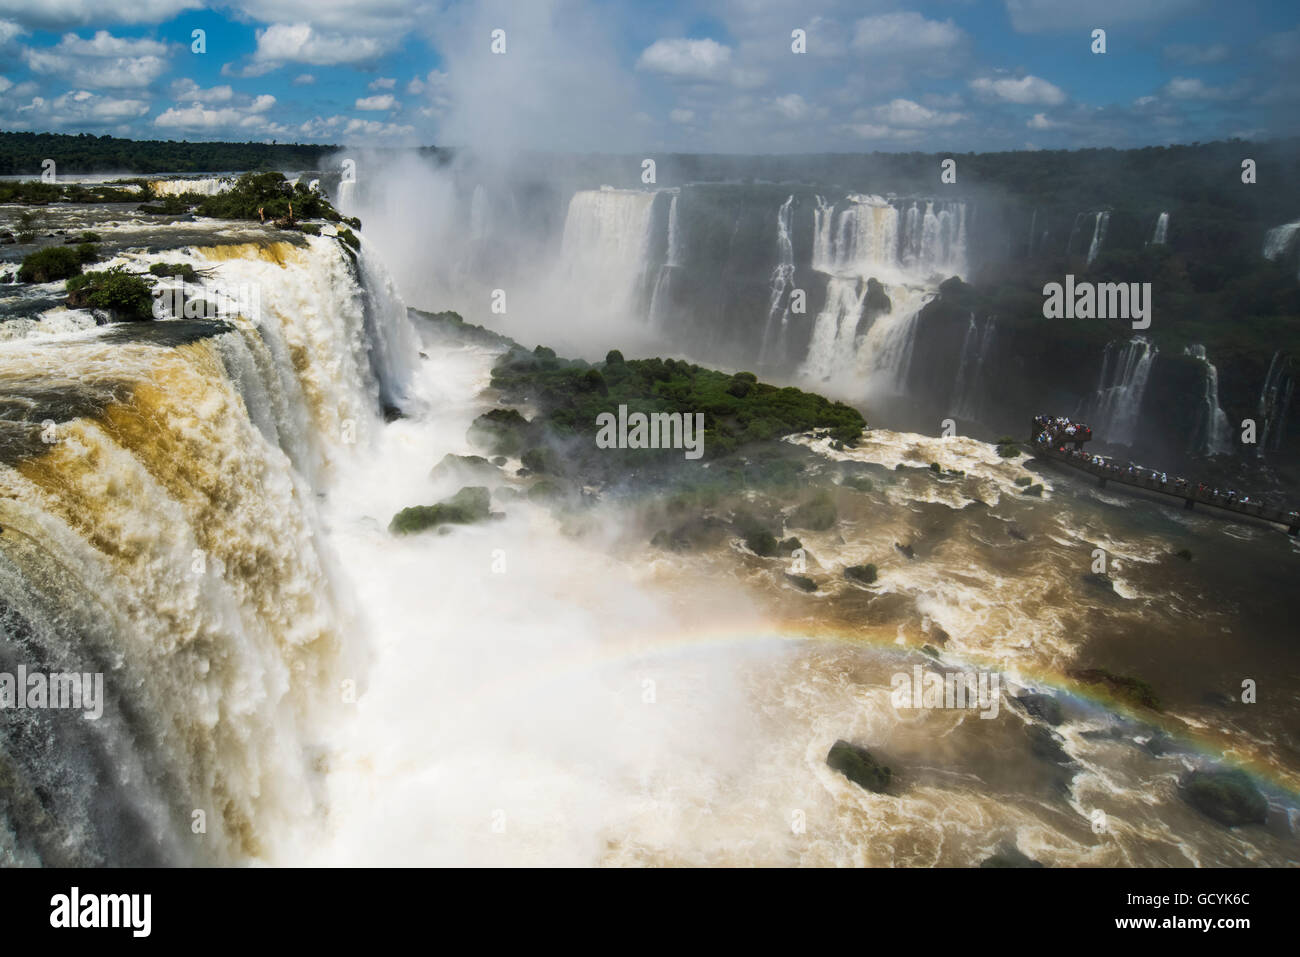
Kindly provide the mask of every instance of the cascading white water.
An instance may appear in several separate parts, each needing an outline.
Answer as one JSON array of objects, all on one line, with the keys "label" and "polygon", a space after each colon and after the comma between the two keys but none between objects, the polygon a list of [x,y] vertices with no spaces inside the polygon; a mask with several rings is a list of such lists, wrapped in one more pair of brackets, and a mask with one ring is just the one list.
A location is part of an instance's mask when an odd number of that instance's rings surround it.
[{"label": "cascading white water", "polygon": [[1105,239],[1110,213],[1103,211],[1096,214],[1093,233],[1087,256],[1087,265],[1091,265],[1100,253]]},{"label": "cascading white water", "polygon": [[996,329],[995,321],[989,317],[981,327],[972,313],[962,347],[961,360],[953,391],[952,410],[954,415],[968,419],[979,418],[983,386],[983,366],[992,344]]},{"label": "cascading white water", "polygon": [[[339,680],[362,675],[363,645],[343,640],[353,618],[315,512],[320,477],[369,443],[378,430],[380,381],[399,382],[401,361],[375,361],[367,341],[410,342],[405,313],[385,284],[364,291],[340,242],[319,237],[302,244],[267,241],[146,253],[126,252],[105,264],[142,268],[160,261],[199,268],[198,294],[216,304],[244,303],[223,322],[174,320],[103,327],[28,323],[0,346],[0,395],[34,397],[22,421],[8,420],[0,466],[0,580],[8,609],[0,629],[3,656],[103,673],[109,706],[102,722],[58,725],[58,716],[32,714],[25,732],[63,727],[65,754],[38,756],[0,730],[0,761],[59,796],[54,817],[11,804],[0,815],[20,814],[0,827],[0,858],[31,863],[224,863],[275,858],[292,831],[323,814],[319,758],[322,729],[337,713]],[[13,444],[32,429],[55,433],[48,444]],[[81,766],[113,767],[112,781]],[[99,781],[98,793],[82,793],[81,780]],[[191,830],[201,811],[204,830]]]},{"label": "cascading white water", "polygon": [[1099,440],[1113,444],[1130,445],[1135,441],[1140,423],[1141,408],[1152,365],[1158,352],[1157,348],[1144,338],[1138,337],[1122,343],[1110,342],[1105,349],[1099,384],[1088,411],[1094,433]]},{"label": "cascading white water", "polygon": [[[1287,254],[1292,249],[1300,230],[1300,220],[1285,224],[1269,229],[1266,234],[1262,252],[1264,257],[1275,261]],[[1299,272],[1297,278],[1300,278]]]},{"label": "cascading white water", "polygon": [[642,306],[653,223],[654,192],[603,188],[599,190],[579,190],[570,200],[561,243],[561,259],[573,294],[590,310],[622,317],[638,314],[638,306]]},{"label": "cascading white water", "polygon": [[794,272],[794,255],[791,234],[791,209],[794,198],[792,193],[782,204],[777,213],[777,241],[778,261],[772,272],[768,316],[759,357],[760,364],[766,364],[772,348],[784,342],[790,316],[787,292],[793,286]]},{"label": "cascading white water", "polygon": [[[817,382],[831,381],[848,390],[866,388],[895,394],[905,390],[920,309],[932,294],[935,277],[966,273],[966,204],[910,201],[904,211],[882,197],[851,194],[839,205],[817,196],[814,214],[812,269],[828,274],[825,304],[816,319],[801,373]],[[880,281],[891,308],[866,316],[870,296],[867,279]]]},{"label": "cascading white water", "polygon": [[213,196],[229,190],[234,184],[234,177],[203,177],[205,178],[154,180],[149,181],[148,187],[154,196],[161,197],[191,193],[206,196]]},{"label": "cascading white water", "polygon": [[1169,213],[1165,211],[1159,214],[1156,223],[1151,244],[1156,245],[1166,243],[1169,220]]},{"label": "cascading white water", "polygon": [[1232,429],[1226,414],[1219,404],[1218,377],[1216,366],[1210,362],[1204,345],[1195,344],[1185,348],[1184,354],[1200,360],[1205,364],[1204,384],[1201,407],[1198,412],[1192,438],[1193,450],[1207,454],[1229,454],[1232,450]]},{"label": "cascading white water", "polygon": [[673,272],[680,264],[680,241],[678,223],[678,203],[680,196],[680,190],[673,190],[669,205],[665,262],[659,268],[651,298],[649,313],[651,323],[656,326],[662,325],[663,312],[671,294],[671,281]]},{"label": "cascading white water", "polygon": [[1285,433],[1286,422],[1293,396],[1295,382],[1289,359],[1280,352],[1275,352],[1271,359],[1261,390],[1258,406],[1260,425],[1258,445],[1262,449],[1278,449]]}]

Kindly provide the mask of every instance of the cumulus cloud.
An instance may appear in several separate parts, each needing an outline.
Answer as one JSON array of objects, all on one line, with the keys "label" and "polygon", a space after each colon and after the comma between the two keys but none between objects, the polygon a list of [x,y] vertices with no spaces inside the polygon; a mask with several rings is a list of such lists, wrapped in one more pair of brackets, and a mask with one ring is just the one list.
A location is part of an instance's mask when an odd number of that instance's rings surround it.
[{"label": "cumulus cloud", "polygon": [[295,77],[292,81],[292,85],[297,86],[308,86],[316,83],[316,77],[309,73],[304,73]]},{"label": "cumulus cloud", "polygon": [[363,98],[359,98],[355,101],[354,108],[363,111],[388,111],[396,109],[398,104],[393,94],[383,94]]},{"label": "cumulus cloud", "polygon": [[916,12],[898,12],[863,18],[857,21],[851,48],[858,53],[871,54],[882,53],[891,57],[909,54],[941,54],[961,46],[965,39],[965,33],[949,19],[944,21],[929,20]]},{"label": "cumulus cloud", "polygon": [[1169,81],[1161,91],[1172,99],[1187,100],[1224,101],[1240,98],[1246,91],[1249,85],[1247,81],[1239,81],[1228,87],[1214,87],[1206,84],[1198,78],[1176,76]]},{"label": "cumulus cloud", "polygon": [[216,108],[212,108],[196,102],[186,106],[168,108],[153,119],[157,127],[199,131],[210,131],[222,129],[269,132],[281,131],[285,128],[273,123],[265,114],[276,104],[276,98],[269,94],[262,94],[241,105],[234,104]]},{"label": "cumulus cloud", "polygon": [[115,37],[105,30],[99,30],[88,40],[71,33],[65,34],[55,46],[44,48],[29,48],[24,51],[24,58],[32,72],[43,75],[55,75],[77,86],[115,89],[148,86],[167,69],[167,44],[144,38],[132,39]]},{"label": "cumulus cloud", "polygon": [[981,77],[970,81],[969,85],[981,97],[988,100],[998,100],[1012,103],[1030,105],[1059,105],[1065,101],[1066,95],[1062,90],[1050,82],[1035,76],[1027,75],[1019,78],[1003,77]]},{"label": "cumulus cloud", "polygon": [[638,69],[659,73],[670,77],[699,80],[712,80],[722,78],[730,65],[732,53],[730,48],[711,39],[658,39],[642,52],[636,63]]},{"label": "cumulus cloud", "polygon": [[907,99],[897,98],[887,104],[874,109],[874,117],[881,122],[903,127],[918,128],[931,128],[952,126],[967,119],[967,115],[959,112],[947,112],[930,109],[916,102]]},{"label": "cumulus cloud", "polygon": [[368,84],[368,89],[373,92],[383,90],[393,90],[397,82],[395,78],[378,77]]},{"label": "cumulus cloud", "polygon": [[37,29],[56,30],[62,28],[84,26],[94,23],[157,23],[169,20],[182,13],[202,8],[203,0],[0,0],[0,17],[10,18],[26,26]]},{"label": "cumulus cloud", "polygon": [[291,63],[319,66],[353,65],[371,63],[390,49],[397,40],[354,34],[350,35],[322,33],[309,23],[275,24],[256,32],[257,46],[247,64],[242,69],[224,68],[222,72],[234,72],[246,76],[259,76]]},{"label": "cumulus cloud", "polygon": [[809,114],[809,106],[802,96],[798,94],[788,94],[777,98],[773,101],[773,105],[780,114],[787,119],[795,121],[803,119]]},{"label": "cumulus cloud", "polygon": [[34,122],[45,128],[88,128],[115,126],[136,120],[148,112],[149,102],[136,98],[117,98],[98,94],[85,90],[74,90],[52,99],[36,96],[29,103],[16,107],[16,115],[30,114],[25,118],[13,123],[21,128],[30,127]]},{"label": "cumulus cloud", "polygon": [[170,92],[174,100],[181,102],[188,102],[204,104],[211,104],[227,102],[233,99],[234,91],[230,85],[223,85],[204,89],[191,79],[183,78],[175,81],[171,84]]}]

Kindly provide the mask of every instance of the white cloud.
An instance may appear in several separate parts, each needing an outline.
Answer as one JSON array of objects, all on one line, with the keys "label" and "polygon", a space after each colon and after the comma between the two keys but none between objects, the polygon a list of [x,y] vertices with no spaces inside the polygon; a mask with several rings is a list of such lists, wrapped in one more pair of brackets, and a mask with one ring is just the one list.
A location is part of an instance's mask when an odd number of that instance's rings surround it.
[{"label": "white cloud", "polygon": [[1025,125],[1032,129],[1041,130],[1052,129],[1060,124],[1048,118],[1045,114],[1040,112],[1033,115],[1032,118]]},{"label": "white cloud", "polygon": [[1165,85],[1162,92],[1173,99],[1190,100],[1223,101],[1237,99],[1245,92],[1249,85],[1247,81],[1239,81],[1228,88],[1207,86],[1201,79],[1176,76]]},{"label": "white cloud", "polygon": [[930,109],[910,100],[898,98],[885,105],[875,108],[874,115],[878,121],[902,127],[920,128],[930,128],[951,126],[967,119],[967,115],[959,112],[947,112]]},{"label": "white cloud", "polygon": [[145,100],[133,98],[118,98],[96,94],[86,90],[74,90],[51,100],[36,95],[28,104],[17,107],[17,113],[30,113],[37,116],[42,127],[101,127],[124,123],[137,119],[148,112],[149,104]]},{"label": "white cloud", "polygon": [[394,78],[379,77],[368,84],[368,89],[373,92],[381,90],[394,90],[397,80]]},{"label": "white cloud", "polygon": [[693,121],[695,117],[694,111],[687,109],[672,109],[669,114],[669,118],[671,122],[679,124],[687,124]]},{"label": "white cloud", "polygon": [[172,107],[155,117],[153,122],[157,127],[207,131],[226,128],[272,132],[284,129],[273,123],[264,115],[276,102],[276,98],[269,94],[261,94],[245,105],[233,105],[217,108],[209,108],[197,103],[184,107]]},{"label": "white cloud", "polygon": [[850,124],[839,127],[840,131],[849,133],[863,140],[882,140],[903,141],[915,139],[923,135],[920,130],[901,129],[875,124],[861,123],[863,124]]},{"label": "white cloud", "polygon": [[636,68],[679,78],[702,80],[719,79],[725,75],[731,61],[732,52],[730,48],[708,38],[702,39],[659,39],[642,52],[636,63]]},{"label": "white cloud", "polygon": [[304,73],[295,77],[292,81],[292,85],[297,86],[308,86],[316,83],[316,77],[309,73]]},{"label": "white cloud", "polygon": [[44,75],[57,75],[75,85],[103,88],[147,87],[167,69],[167,45],[150,39],[131,39],[114,37],[108,31],[99,30],[88,40],[71,33],[65,34],[56,46],[24,50],[24,58],[33,72]]},{"label": "white cloud", "polygon": [[4,93],[13,87],[13,83],[4,76],[0,76],[0,93]]},{"label": "white cloud", "polygon": [[207,89],[201,89],[192,79],[185,78],[174,81],[171,85],[170,91],[174,101],[207,104],[227,102],[233,99],[234,93],[231,85],[223,85]]},{"label": "white cloud", "polygon": [[368,63],[376,59],[390,48],[400,37],[383,39],[361,35],[348,35],[321,33],[308,23],[275,24],[256,32],[257,47],[246,66],[241,71],[223,69],[223,72],[237,72],[245,76],[259,76],[291,62],[319,66]]},{"label": "white cloud", "polygon": [[806,117],[809,112],[809,106],[802,96],[798,94],[789,94],[775,98],[773,105],[779,113],[787,119],[797,121]]},{"label": "white cloud", "polygon": [[402,125],[370,120],[350,119],[344,129],[344,136],[352,136],[358,134],[363,134],[367,137],[396,138],[408,137],[414,133],[414,128],[409,125]]},{"label": "white cloud", "polygon": [[1059,105],[1065,101],[1066,95],[1061,89],[1046,80],[1031,75],[1027,75],[1018,79],[1009,77],[983,77],[970,81],[969,85],[978,94],[986,99],[997,100],[1020,104]]},{"label": "white cloud", "polygon": [[867,54],[884,54],[891,57],[921,53],[937,55],[957,48],[964,42],[965,34],[951,19],[942,22],[930,20],[915,12],[898,12],[863,18],[857,21],[852,46],[855,52]]},{"label": "white cloud", "polygon": [[388,111],[397,108],[398,104],[393,94],[383,94],[369,97],[359,98],[355,101],[354,108],[363,111]]},{"label": "white cloud", "polygon": [[0,46],[7,44],[18,36],[26,32],[18,23],[0,18]]},{"label": "white cloud", "polygon": [[203,6],[202,0],[0,0],[0,16],[10,17],[23,24],[34,28],[52,29],[110,23],[157,23],[167,21],[184,12],[197,9]]}]

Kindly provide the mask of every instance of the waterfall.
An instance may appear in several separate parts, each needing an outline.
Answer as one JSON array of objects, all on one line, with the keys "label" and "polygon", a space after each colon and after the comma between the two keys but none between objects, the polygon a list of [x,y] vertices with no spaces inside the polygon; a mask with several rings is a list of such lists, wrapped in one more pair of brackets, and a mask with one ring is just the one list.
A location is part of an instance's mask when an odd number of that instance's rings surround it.
[{"label": "waterfall", "polygon": [[644,296],[653,221],[654,192],[603,188],[599,190],[580,190],[571,197],[564,225],[561,252],[563,267],[573,292],[589,310],[621,317],[638,315],[645,306]]},{"label": "waterfall", "polygon": [[1089,406],[1088,415],[1098,440],[1118,445],[1132,445],[1137,437],[1142,403],[1152,364],[1158,352],[1156,347],[1143,338],[1139,337],[1122,343],[1111,341],[1105,349],[1102,368],[1097,390]]},{"label": "waterfall", "polygon": [[[794,257],[790,226],[791,210],[794,198],[792,193],[782,204],[777,213],[777,245],[778,261],[771,274],[771,292],[768,311],[759,360],[762,365],[767,363],[774,333],[778,335],[779,342],[783,344],[789,318],[789,306],[786,292],[793,286],[794,268]],[[779,333],[776,327],[779,321]]]},{"label": "waterfall", "polygon": [[1169,220],[1169,212],[1161,212],[1158,217],[1156,223],[1151,244],[1157,245],[1166,243]]},{"label": "waterfall", "polygon": [[1098,212],[1095,219],[1093,235],[1089,248],[1086,263],[1090,266],[1099,254],[1103,245],[1109,221],[1109,212]]},{"label": "waterfall", "polygon": [[672,273],[680,264],[680,242],[678,224],[678,205],[680,190],[672,190],[668,213],[667,244],[664,263],[659,268],[651,297],[649,313],[652,324],[661,328],[665,303],[670,302]]},{"label": "waterfall", "polygon": [[[896,394],[905,391],[920,310],[929,297],[935,276],[965,274],[967,266],[967,216],[965,203],[913,200],[901,205],[877,196],[851,194],[835,205],[820,196],[816,197],[811,268],[828,276],[824,306],[814,321],[812,336],[800,373],[816,381],[836,380],[845,389],[858,384]],[[867,279],[882,283],[884,300],[871,297]]]},{"label": "waterfall", "polygon": [[952,395],[952,413],[959,417],[972,420],[979,418],[983,386],[983,367],[995,335],[995,322],[991,317],[980,327],[972,313],[969,321],[962,348],[960,364]]},{"label": "waterfall", "polygon": [[6,710],[0,738],[0,860],[8,864],[221,864],[274,859],[291,831],[324,815],[318,736],[325,720],[337,712],[339,680],[364,673],[343,637],[352,630],[315,509],[322,479],[368,444],[379,427],[379,395],[400,386],[413,341],[402,306],[363,249],[358,267],[336,239],[303,238],[122,255],[136,267],[179,261],[201,269],[200,294],[216,303],[244,302],[223,321],[181,319],[85,328],[73,334],[33,322],[0,345],[0,393],[7,402],[0,440],[0,671],[101,673],[105,700],[102,719],[89,722],[74,710]]},{"label": "waterfall", "polygon": [[1290,359],[1279,352],[1275,352],[1272,358],[1262,386],[1258,406],[1258,417],[1260,421],[1258,445],[1261,450],[1275,450],[1280,448],[1284,435],[1294,389],[1295,380]]},{"label": "waterfall", "polygon": [[1232,450],[1232,428],[1226,415],[1219,404],[1218,376],[1216,367],[1209,360],[1205,347],[1199,344],[1185,347],[1184,354],[1204,362],[1205,372],[1201,406],[1198,410],[1191,441],[1192,450],[1207,454],[1229,454]]},{"label": "waterfall", "polygon": [[487,192],[482,184],[476,184],[472,193],[470,207],[470,240],[481,240],[488,235],[489,227],[488,218],[489,214]]},{"label": "waterfall", "polygon": [[[1300,220],[1269,229],[1266,234],[1262,254],[1266,258],[1275,261],[1286,255],[1293,247],[1297,234],[1300,230]],[[1297,278],[1300,278],[1299,272]]]},{"label": "waterfall", "polygon": [[234,177],[211,177],[184,179],[185,178],[148,181],[148,189],[156,198],[190,193],[206,196],[213,196],[228,190],[234,185]]}]

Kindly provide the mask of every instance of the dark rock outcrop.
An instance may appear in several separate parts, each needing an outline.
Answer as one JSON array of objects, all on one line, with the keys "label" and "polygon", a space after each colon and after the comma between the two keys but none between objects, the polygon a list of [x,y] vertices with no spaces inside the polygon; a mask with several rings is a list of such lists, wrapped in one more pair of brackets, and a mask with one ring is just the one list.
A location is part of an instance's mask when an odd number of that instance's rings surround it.
[{"label": "dark rock outcrop", "polygon": [[827,760],[828,766],[844,775],[859,786],[876,793],[885,793],[889,788],[893,777],[891,768],[881,765],[867,749],[850,743],[841,739],[836,741],[828,753]]}]

